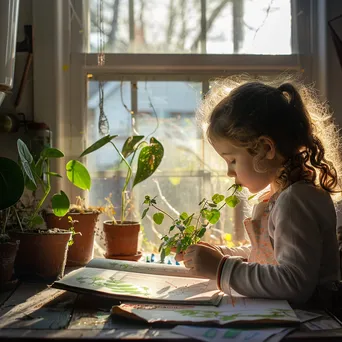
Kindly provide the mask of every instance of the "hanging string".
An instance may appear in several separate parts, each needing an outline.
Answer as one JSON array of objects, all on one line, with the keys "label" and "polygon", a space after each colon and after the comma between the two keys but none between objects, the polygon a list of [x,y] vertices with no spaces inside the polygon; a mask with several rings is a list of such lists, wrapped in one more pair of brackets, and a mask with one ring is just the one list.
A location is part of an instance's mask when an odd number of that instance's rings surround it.
[{"label": "hanging string", "polygon": [[[104,30],[103,7],[103,0],[98,0],[97,5],[97,16],[99,33],[98,36],[98,66],[105,66],[104,40]],[[107,135],[109,132],[109,124],[108,119],[104,111],[104,81],[99,81],[99,114],[98,129],[100,135]]]}]

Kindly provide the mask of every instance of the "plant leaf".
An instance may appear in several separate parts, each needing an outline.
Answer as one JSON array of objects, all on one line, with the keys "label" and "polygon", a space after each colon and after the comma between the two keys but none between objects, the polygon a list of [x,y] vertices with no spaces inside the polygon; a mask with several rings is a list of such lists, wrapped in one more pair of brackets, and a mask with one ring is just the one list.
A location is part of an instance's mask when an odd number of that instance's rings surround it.
[{"label": "plant leaf", "polygon": [[237,191],[241,192],[243,188],[241,185],[235,185]]},{"label": "plant leaf", "polygon": [[206,214],[206,219],[211,223],[209,224],[214,224],[218,222],[220,218],[220,214],[219,210],[215,209],[213,209],[209,211]]},{"label": "plant leaf", "polygon": [[59,150],[55,148],[46,148],[41,152],[41,156],[44,158],[60,158],[64,157],[64,153]]},{"label": "plant leaf", "polygon": [[184,225],[188,226],[191,222],[193,218],[194,214],[195,213],[192,214],[186,218],[183,222]]},{"label": "plant leaf", "polygon": [[126,158],[130,155],[136,150],[136,145],[145,137],[143,136],[131,136],[129,137],[128,137],[123,146],[122,151],[122,155]]},{"label": "plant leaf", "polygon": [[236,207],[236,206],[240,201],[238,197],[234,195],[232,195],[228,197],[225,200],[226,204],[231,207],[233,208]]},{"label": "plant leaf", "polygon": [[68,196],[62,191],[60,191],[60,194],[58,193],[52,196],[52,208],[53,212],[56,216],[61,217],[65,216],[68,212],[69,211],[70,203]]},{"label": "plant leaf", "polygon": [[23,170],[28,179],[33,183],[36,188],[37,186],[31,167],[31,164],[33,164],[33,158],[29,150],[24,142],[20,139],[18,139],[17,142],[17,146],[20,159]]},{"label": "plant leaf", "polygon": [[91,186],[91,178],[89,173],[87,169],[81,162],[75,160],[71,160],[66,164],[67,177],[70,181],[70,182],[81,189],[86,190],[90,190]]},{"label": "plant leaf", "polygon": [[39,158],[36,164],[35,163],[35,168],[37,176],[40,177],[42,176],[43,172],[44,159],[43,157],[39,157]]},{"label": "plant leaf", "polygon": [[84,150],[80,156],[80,157],[84,157],[84,156],[97,150],[108,143],[113,139],[117,137],[117,135],[107,135],[98,140],[90,146]]},{"label": "plant leaf", "polygon": [[188,234],[192,234],[195,229],[195,226],[188,226],[187,228],[186,226],[184,233]]},{"label": "plant leaf", "polygon": [[44,219],[39,215],[37,215],[33,217],[30,220],[30,226],[33,227],[38,226],[44,223]]},{"label": "plant leaf", "polygon": [[180,215],[180,219],[184,221],[186,219],[189,217],[187,213],[185,212],[184,212]]},{"label": "plant leaf", "polygon": [[17,145],[19,156],[22,162],[23,160],[25,161],[29,164],[31,164],[33,160],[33,158],[26,144],[20,139],[17,140]]},{"label": "plant leaf", "polygon": [[44,174],[45,174],[56,177],[62,178],[63,177],[59,174],[55,172],[44,172]]},{"label": "plant leaf", "polygon": [[10,159],[4,157],[0,157],[0,210],[8,208],[17,203],[23,193],[24,189],[24,178],[23,173],[20,167],[17,163]]},{"label": "plant leaf", "polygon": [[254,194],[248,197],[248,201],[254,198],[257,194]]},{"label": "plant leaf", "polygon": [[204,235],[206,231],[206,228],[205,227],[201,228],[201,229],[197,235],[199,238],[202,238]]},{"label": "plant leaf", "polygon": [[141,217],[142,220],[146,215],[147,211],[148,213],[149,208],[150,207],[146,208],[145,208]]},{"label": "plant leaf", "polygon": [[216,204],[217,204],[221,202],[225,199],[225,196],[220,194],[214,194],[212,197],[212,201]]},{"label": "plant leaf", "polygon": [[162,160],[164,153],[164,149],[161,143],[156,139],[152,137],[150,140],[150,144],[142,148],[139,154],[137,172],[134,179],[133,187],[139,183],[143,181],[152,175],[158,167]]},{"label": "plant leaf", "polygon": [[153,219],[155,223],[159,225],[163,222],[164,218],[164,214],[162,213],[156,213],[153,215]]}]

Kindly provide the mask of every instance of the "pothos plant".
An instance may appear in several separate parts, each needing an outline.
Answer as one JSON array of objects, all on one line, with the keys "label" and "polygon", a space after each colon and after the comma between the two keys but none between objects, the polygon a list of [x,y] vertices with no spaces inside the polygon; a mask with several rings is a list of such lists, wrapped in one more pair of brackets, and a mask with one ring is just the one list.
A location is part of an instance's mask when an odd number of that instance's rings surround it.
[{"label": "pothos plant", "polygon": [[[111,213],[110,217],[114,224],[117,224],[119,220],[123,224],[126,220],[126,215],[127,209],[130,199],[127,194],[129,185],[132,179],[133,178],[133,182],[131,186],[131,190],[138,184],[150,177],[157,169],[163,159],[164,151],[163,145],[155,138],[151,137],[149,142],[146,141],[144,136],[131,136],[126,139],[121,151],[120,151],[112,140],[118,136],[116,135],[108,135],[101,138],[83,151],[80,157],[83,157],[99,149],[105,145],[110,143],[119,155],[121,160],[125,164],[127,169],[124,184],[121,190],[121,214],[119,219],[115,219],[115,211],[111,209]],[[133,164],[138,151],[139,151],[135,176],[133,177]],[[110,207],[113,209],[112,203],[109,203]]]},{"label": "pothos plant", "polygon": [[[143,204],[148,206],[143,210],[142,218],[144,218],[148,211],[152,208],[158,211],[152,216],[154,222],[159,225],[161,224],[166,216],[172,221],[168,232],[169,233],[161,237],[162,242],[159,248],[159,252],[161,253],[161,262],[163,262],[166,256],[168,256],[175,247],[177,253],[184,251],[191,245],[199,242],[210,226],[215,224],[219,221],[221,214],[220,212],[223,207],[227,205],[230,207],[234,208],[240,201],[236,193],[242,190],[242,185],[233,184],[228,190],[229,191],[234,190],[229,197],[221,194],[214,194],[210,200],[203,198],[199,204],[200,208],[198,213],[187,214],[187,212],[183,212],[176,218],[172,216],[157,206],[156,197],[145,196]],[[176,234],[170,235],[174,230],[176,230]]]},{"label": "pothos plant", "polygon": [[[19,156],[20,164],[23,171],[25,186],[28,190],[32,191],[35,196],[40,198],[28,215],[29,216],[23,218],[22,222],[26,230],[34,230],[42,224],[44,220],[40,213],[45,202],[51,190],[51,177],[62,177],[61,175],[51,170],[50,164],[52,159],[58,159],[64,157],[63,152],[56,148],[44,148],[40,154],[38,160],[34,160],[26,144],[18,138],[17,145]],[[66,165],[66,170],[67,178],[76,186],[82,189],[90,189],[91,183],[89,172],[83,164],[75,160],[70,160]],[[53,195],[51,200],[53,213],[59,217],[64,217],[69,210],[70,204],[68,196],[62,191]]]}]

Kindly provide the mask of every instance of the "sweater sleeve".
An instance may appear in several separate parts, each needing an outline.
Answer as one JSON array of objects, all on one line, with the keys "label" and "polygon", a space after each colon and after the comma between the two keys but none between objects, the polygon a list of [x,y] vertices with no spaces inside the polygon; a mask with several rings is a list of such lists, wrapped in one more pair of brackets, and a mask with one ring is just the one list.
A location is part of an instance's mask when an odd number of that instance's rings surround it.
[{"label": "sweater sleeve", "polygon": [[308,203],[308,198],[288,189],[280,195],[270,216],[274,226],[274,252],[278,265],[263,265],[256,263],[247,263],[239,259],[227,259],[222,269],[220,285],[222,291],[229,293],[230,286],[240,294],[251,297],[284,299],[298,303],[304,303],[311,297],[318,282],[322,246],[319,223],[315,219],[314,209]]},{"label": "sweater sleeve", "polygon": [[249,245],[242,245],[244,246],[235,247],[219,246],[220,249],[224,255],[235,256],[239,256],[245,259],[248,259],[251,251],[251,246]]}]

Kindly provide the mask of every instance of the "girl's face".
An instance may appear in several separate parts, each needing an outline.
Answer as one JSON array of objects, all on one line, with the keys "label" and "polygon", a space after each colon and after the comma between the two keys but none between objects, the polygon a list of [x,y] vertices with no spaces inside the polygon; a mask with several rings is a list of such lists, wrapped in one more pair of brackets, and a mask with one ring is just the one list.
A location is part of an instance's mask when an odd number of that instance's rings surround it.
[{"label": "girl's face", "polygon": [[262,173],[255,171],[253,160],[253,156],[249,154],[246,148],[234,145],[227,139],[220,138],[212,141],[212,144],[216,152],[226,161],[228,170],[226,175],[235,179],[235,183],[247,188],[252,193],[256,193],[264,189],[275,181],[276,176],[276,172],[271,170],[264,173]]}]

